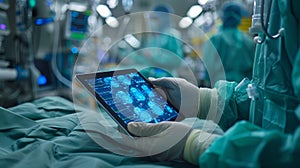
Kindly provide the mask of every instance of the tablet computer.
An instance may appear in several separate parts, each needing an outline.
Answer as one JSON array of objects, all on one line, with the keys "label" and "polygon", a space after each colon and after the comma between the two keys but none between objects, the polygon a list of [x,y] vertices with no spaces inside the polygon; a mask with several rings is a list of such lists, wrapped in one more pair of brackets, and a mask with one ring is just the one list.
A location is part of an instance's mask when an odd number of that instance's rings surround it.
[{"label": "tablet computer", "polygon": [[100,72],[76,75],[76,78],[88,91],[97,101],[101,105],[105,108],[107,112],[112,118],[127,134],[131,135],[127,129],[127,124],[130,122],[137,122],[158,123],[164,121],[172,121],[176,119],[179,114],[177,109],[157,91],[151,83],[140,73],[135,69],[128,69],[124,70],[120,70],[105,72]]}]

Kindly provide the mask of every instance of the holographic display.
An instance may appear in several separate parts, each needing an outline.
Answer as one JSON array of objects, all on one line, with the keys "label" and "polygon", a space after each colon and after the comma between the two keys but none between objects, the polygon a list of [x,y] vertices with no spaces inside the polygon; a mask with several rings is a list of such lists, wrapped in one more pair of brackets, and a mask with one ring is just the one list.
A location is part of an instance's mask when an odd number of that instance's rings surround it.
[{"label": "holographic display", "polygon": [[151,84],[146,81],[138,72],[133,72],[126,74],[115,74],[111,76],[95,77],[92,79],[85,79],[85,81],[92,89],[114,112],[126,125],[130,122],[134,121],[139,122],[158,123],[162,121],[168,121],[173,119],[177,117],[178,113],[173,106],[169,104],[167,100],[156,91]]}]

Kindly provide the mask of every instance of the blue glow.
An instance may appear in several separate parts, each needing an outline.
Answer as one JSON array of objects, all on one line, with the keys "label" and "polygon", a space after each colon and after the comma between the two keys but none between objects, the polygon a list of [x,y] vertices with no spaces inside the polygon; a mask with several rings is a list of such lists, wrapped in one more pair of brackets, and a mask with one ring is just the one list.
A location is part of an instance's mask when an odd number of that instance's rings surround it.
[{"label": "blue glow", "polygon": [[106,77],[97,77],[93,79],[86,79],[87,84],[94,90],[113,111],[122,121],[126,124],[133,121],[140,122],[145,122],[156,123],[172,119],[178,116],[178,114],[174,108],[158,93],[137,73],[131,73],[129,74],[123,74]]},{"label": "blue glow", "polygon": [[35,24],[37,25],[41,25],[48,24],[54,22],[54,19],[52,18],[38,18],[35,20]]},{"label": "blue glow", "polygon": [[52,0],[47,0],[47,2],[46,2],[48,7],[50,7],[52,4]]},{"label": "blue glow", "polygon": [[77,47],[73,47],[71,50],[73,54],[77,54],[78,52],[78,48]]},{"label": "blue glow", "polygon": [[47,83],[47,79],[44,75],[40,75],[38,78],[38,85],[41,85],[39,86],[44,85]]}]

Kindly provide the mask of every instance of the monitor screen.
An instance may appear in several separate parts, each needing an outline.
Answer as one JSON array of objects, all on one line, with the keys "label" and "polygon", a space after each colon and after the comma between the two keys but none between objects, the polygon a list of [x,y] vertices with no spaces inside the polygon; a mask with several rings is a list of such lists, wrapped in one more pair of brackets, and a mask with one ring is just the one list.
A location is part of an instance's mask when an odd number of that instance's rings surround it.
[{"label": "monitor screen", "polygon": [[88,30],[88,19],[89,15],[85,12],[71,11],[71,22],[70,31],[73,32],[86,33]]}]

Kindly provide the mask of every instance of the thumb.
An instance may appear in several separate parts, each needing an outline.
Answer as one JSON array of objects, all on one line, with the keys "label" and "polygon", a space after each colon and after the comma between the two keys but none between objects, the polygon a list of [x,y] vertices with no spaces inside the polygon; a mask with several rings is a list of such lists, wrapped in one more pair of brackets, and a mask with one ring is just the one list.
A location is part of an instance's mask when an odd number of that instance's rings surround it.
[{"label": "thumb", "polygon": [[146,137],[155,135],[160,133],[165,130],[169,127],[169,124],[166,122],[159,123],[157,124],[153,123],[135,122],[130,122],[127,127],[129,131],[133,134],[137,136]]}]

